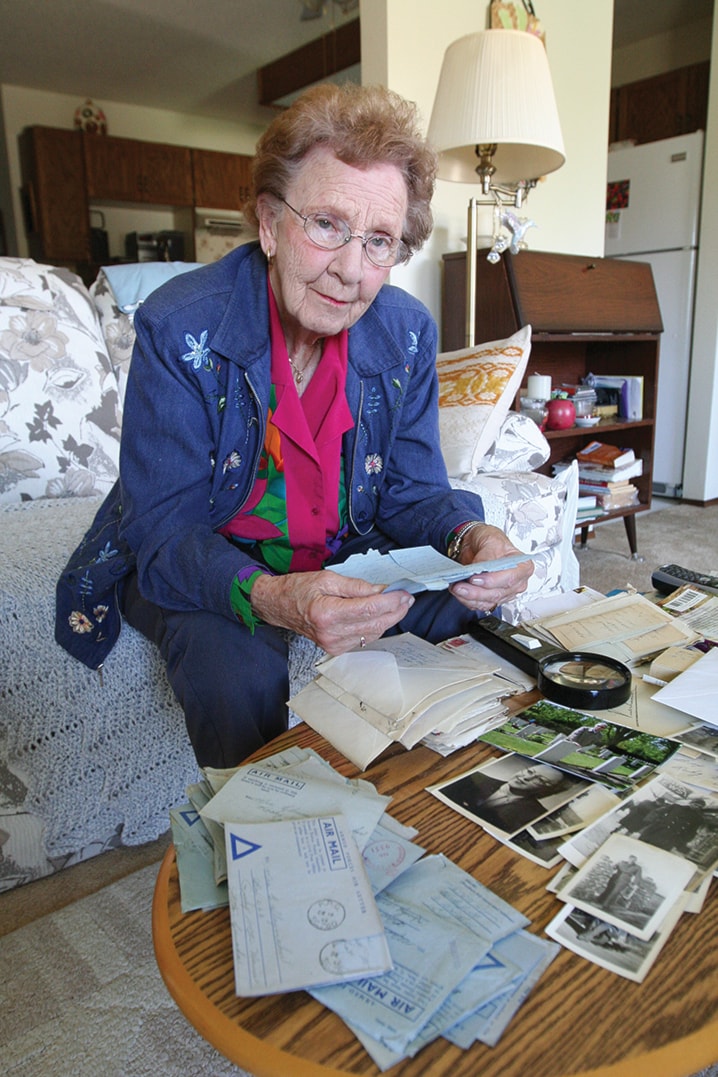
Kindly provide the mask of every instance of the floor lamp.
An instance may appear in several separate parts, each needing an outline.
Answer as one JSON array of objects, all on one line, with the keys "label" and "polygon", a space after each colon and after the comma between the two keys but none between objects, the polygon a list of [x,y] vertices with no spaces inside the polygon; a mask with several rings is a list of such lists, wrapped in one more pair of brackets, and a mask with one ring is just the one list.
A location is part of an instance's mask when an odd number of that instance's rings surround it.
[{"label": "floor lamp", "polygon": [[528,193],[541,177],[559,168],[565,161],[563,141],[546,51],[539,37],[524,31],[498,29],[472,33],[453,42],[445,52],[427,137],[439,154],[439,178],[481,186],[481,197],[469,200],[467,246],[466,347],[475,344],[476,256],[479,205],[491,205],[503,212],[518,234],[522,223],[504,207],[520,208]]}]

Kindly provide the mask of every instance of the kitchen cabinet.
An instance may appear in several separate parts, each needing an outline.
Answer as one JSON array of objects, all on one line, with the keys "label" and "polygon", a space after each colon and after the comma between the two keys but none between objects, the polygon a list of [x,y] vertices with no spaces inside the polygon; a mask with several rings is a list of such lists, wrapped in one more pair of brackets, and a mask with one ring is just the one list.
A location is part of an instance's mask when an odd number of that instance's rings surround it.
[{"label": "kitchen cabinet", "polygon": [[706,128],[710,63],[706,61],[663,73],[614,88],[611,93],[610,124],[609,143],[631,139],[639,143],[656,141]]},{"label": "kitchen cabinet", "polygon": [[249,195],[252,157],[235,154],[108,136],[86,135],[76,130],[38,126],[27,127],[19,137],[24,217],[30,255],[37,260],[70,267],[91,284],[98,270],[91,260],[90,205],[115,204],[140,207],[239,209]]},{"label": "kitchen cabinet", "polygon": [[70,264],[90,258],[90,225],[85,183],[82,135],[72,130],[34,126],[23,130],[19,142],[20,156],[23,179],[22,200],[30,256],[38,261],[55,264]]},{"label": "kitchen cabinet", "polygon": [[88,201],[121,201],[173,206],[191,206],[195,204],[193,190],[191,152],[190,148],[122,138],[85,135],[83,145]]},{"label": "kitchen cabinet", "polygon": [[195,205],[212,209],[240,210],[249,196],[252,158],[248,156],[219,151],[192,149],[192,169]]},{"label": "kitchen cabinet", "polygon": [[[486,261],[487,250],[477,252],[476,342],[503,339],[529,323],[532,328],[531,353],[526,377],[533,372],[551,376],[553,386],[579,383],[588,373],[643,377],[643,411],[641,420],[602,420],[598,426],[545,432],[551,449],[549,461],[539,470],[551,475],[553,463],[574,458],[577,451],[594,439],[629,448],[644,462],[642,476],[632,480],[638,488],[639,503],[597,518],[602,521],[623,516],[631,553],[637,557],[635,515],[650,509],[660,334],[663,328],[651,268],[645,263],[528,251],[513,256],[506,251],[496,265]],[[466,252],[445,254],[442,305],[442,349],[448,351],[464,348]],[[520,397],[527,394],[525,386],[518,391],[514,407],[518,410]],[[583,541],[593,521],[582,521]]]}]

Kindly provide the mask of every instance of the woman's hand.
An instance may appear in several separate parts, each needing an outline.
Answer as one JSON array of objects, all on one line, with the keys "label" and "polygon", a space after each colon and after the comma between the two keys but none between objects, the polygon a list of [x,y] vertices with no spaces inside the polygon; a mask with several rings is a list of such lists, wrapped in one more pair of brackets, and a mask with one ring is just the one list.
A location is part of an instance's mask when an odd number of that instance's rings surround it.
[{"label": "woman's hand", "polygon": [[312,640],[331,655],[337,655],[375,641],[404,617],[414,601],[413,596],[402,590],[383,593],[383,587],[326,570],[316,572],[301,572],[275,576],[263,575],[256,580],[251,590],[251,605],[256,614],[266,623],[294,631]]},{"label": "woman's hand", "polygon": [[[514,568],[479,574],[452,585],[450,589],[453,595],[468,608],[480,612],[490,612],[498,606],[526,590],[527,584],[535,566],[528,558]],[[501,530],[491,525],[481,524],[469,530],[463,541],[459,561],[464,564],[497,559],[519,552]]]}]

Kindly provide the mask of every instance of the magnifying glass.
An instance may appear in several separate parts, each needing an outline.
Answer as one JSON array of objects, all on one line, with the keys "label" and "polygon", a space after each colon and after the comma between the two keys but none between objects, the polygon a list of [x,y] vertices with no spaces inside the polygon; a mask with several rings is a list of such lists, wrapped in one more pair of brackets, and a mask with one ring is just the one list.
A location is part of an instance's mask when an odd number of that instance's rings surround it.
[{"label": "magnifying glass", "polygon": [[588,652],[557,651],[538,662],[537,685],[540,692],[548,699],[566,706],[587,708],[591,710],[611,709],[627,701],[631,693],[632,677],[630,669],[619,661]]}]

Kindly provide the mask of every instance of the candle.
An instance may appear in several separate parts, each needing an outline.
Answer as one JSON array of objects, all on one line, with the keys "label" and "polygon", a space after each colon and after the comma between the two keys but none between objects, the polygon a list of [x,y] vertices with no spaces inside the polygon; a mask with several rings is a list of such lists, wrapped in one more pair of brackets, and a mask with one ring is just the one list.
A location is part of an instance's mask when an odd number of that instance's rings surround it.
[{"label": "candle", "polygon": [[537,400],[548,400],[551,395],[551,377],[537,374],[528,376],[527,391],[528,397]]}]

